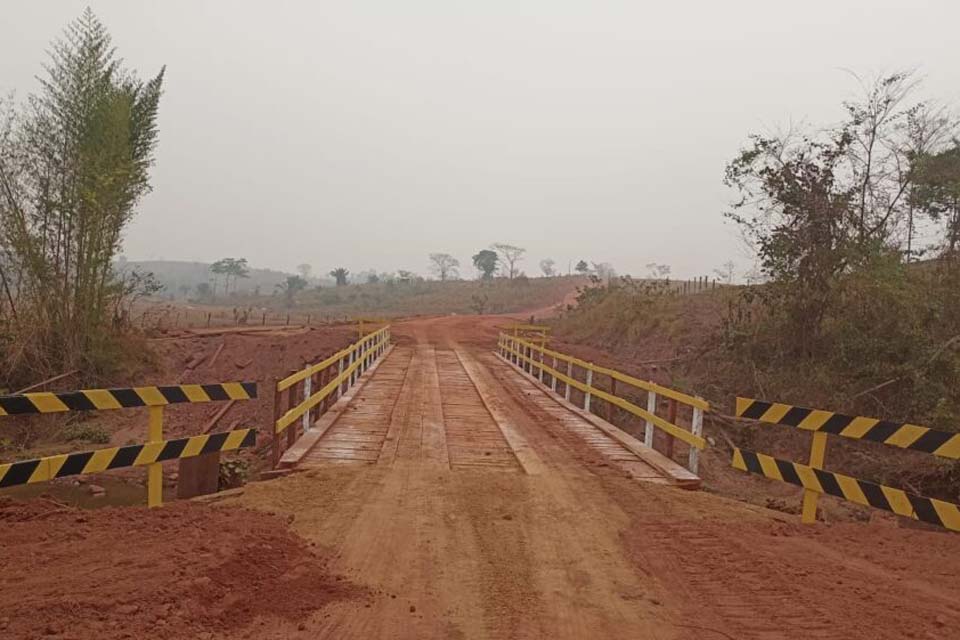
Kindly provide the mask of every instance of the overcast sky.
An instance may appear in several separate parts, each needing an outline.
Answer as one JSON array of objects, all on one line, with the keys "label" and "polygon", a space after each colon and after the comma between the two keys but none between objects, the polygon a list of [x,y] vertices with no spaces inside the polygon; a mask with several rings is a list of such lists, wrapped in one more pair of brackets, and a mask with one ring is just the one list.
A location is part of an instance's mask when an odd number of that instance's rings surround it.
[{"label": "overcast sky", "polygon": [[669,263],[678,277],[706,274],[731,258],[744,270],[751,261],[736,230],[721,216],[734,195],[722,185],[723,168],[749,135],[792,120],[826,124],[840,118],[839,102],[857,88],[844,68],[867,75],[909,67],[925,76],[925,94],[955,105],[960,101],[960,3],[956,0],[756,0],[639,2],[537,0],[333,2],[170,0],[164,2],[13,0],[5,3],[0,47],[0,92],[15,90],[21,98],[35,89],[48,43],[89,4],[110,29],[120,55],[144,77],[167,65],[154,187],[125,236],[127,258],[212,261],[223,256],[246,256],[252,265],[289,269],[307,261],[319,272],[342,265],[354,271],[406,269],[426,273],[428,252],[451,252],[467,267],[471,254],[495,241],[528,247],[524,269],[535,274],[539,259],[608,261],[622,273],[644,274],[647,262]]}]

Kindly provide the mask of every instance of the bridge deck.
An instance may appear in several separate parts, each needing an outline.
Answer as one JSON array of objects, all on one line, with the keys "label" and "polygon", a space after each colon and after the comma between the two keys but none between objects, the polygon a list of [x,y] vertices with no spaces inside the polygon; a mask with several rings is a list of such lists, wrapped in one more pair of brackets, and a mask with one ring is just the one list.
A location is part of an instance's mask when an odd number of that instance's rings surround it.
[{"label": "bridge deck", "polygon": [[608,464],[641,481],[662,484],[698,484],[678,465],[624,433],[620,438],[631,444],[629,448],[596,425],[600,420],[545,392],[527,377],[492,356],[476,354],[455,344],[436,345],[423,342],[397,346],[371,374],[361,387],[344,400],[344,406],[311,437],[312,443],[287,462],[302,468],[315,468],[333,464],[393,464],[398,461],[418,461],[452,470],[475,469],[513,473],[537,473],[544,465],[535,447],[528,447],[512,426],[517,417],[503,408],[504,395],[511,396],[527,417],[546,430],[560,429],[580,440]]}]

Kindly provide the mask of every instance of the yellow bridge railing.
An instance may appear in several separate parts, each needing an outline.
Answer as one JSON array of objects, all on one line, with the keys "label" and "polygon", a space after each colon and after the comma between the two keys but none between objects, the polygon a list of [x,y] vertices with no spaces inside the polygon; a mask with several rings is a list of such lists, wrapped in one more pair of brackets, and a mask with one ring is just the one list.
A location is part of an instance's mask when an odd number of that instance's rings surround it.
[{"label": "yellow bridge railing", "polygon": [[[707,401],[652,382],[642,380],[612,369],[599,366],[567,354],[547,349],[543,343],[501,332],[498,343],[498,355],[538,379],[540,383],[558,393],[558,384],[563,386],[563,397],[570,402],[573,389],[579,391],[583,397],[583,409],[592,411],[594,398],[607,402],[607,421],[611,420],[613,406],[645,420],[644,444],[649,447],[654,448],[654,429],[659,430],[667,435],[666,455],[672,458],[674,438],[689,445],[688,468],[694,474],[698,471],[700,450],[706,447],[706,442],[702,435],[703,415],[710,407]],[[647,405],[645,409],[626,398],[617,395],[617,383],[647,392]],[[679,408],[682,405],[690,408],[690,430],[685,429],[678,424]],[[607,376],[610,380],[608,391],[598,387],[597,375]],[[667,398],[667,418],[659,415],[660,398]],[[576,379],[578,374],[583,375],[583,380]],[[561,370],[561,363],[565,363],[565,370]]]},{"label": "yellow bridge railing", "polygon": [[154,507],[162,505],[162,461],[190,458],[217,452],[253,447],[256,441],[256,429],[243,429],[171,440],[163,439],[163,409],[170,404],[256,399],[258,384],[251,382],[222,383],[84,390],[60,393],[42,392],[0,396],[0,416],[10,416],[73,411],[92,411],[147,407],[149,414],[148,439],[147,443],[53,456],[0,464],[0,488],[47,481],[72,475],[97,473],[118,468],[148,466],[147,498],[148,506]]},{"label": "yellow bridge railing", "polygon": [[868,441],[921,452],[952,460],[960,460],[960,434],[940,431],[916,425],[859,416],[850,416],[828,411],[738,397],[736,401],[736,415],[740,418],[793,427],[813,433],[809,464],[797,463],[738,448],[734,449],[732,463],[734,468],[804,488],[801,519],[806,524],[815,523],[819,495],[824,494],[943,527],[955,531],[960,531],[960,505],[916,495],[894,488],[823,470],[828,435]]},{"label": "yellow bridge railing", "polygon": [[272,462],[274,468],[278,467],[284,447],[282,435],[286,432],[286,448],[292,446],[302,432],[309,430],[312,424],[341,396],[349,389],[364,372],[386,352],[391,340],[390,326],[386,325],[375,331],[364,335],[356,342],[320,362],[310,365],[278,381],[275,386],[274,409],[274,424]]}]

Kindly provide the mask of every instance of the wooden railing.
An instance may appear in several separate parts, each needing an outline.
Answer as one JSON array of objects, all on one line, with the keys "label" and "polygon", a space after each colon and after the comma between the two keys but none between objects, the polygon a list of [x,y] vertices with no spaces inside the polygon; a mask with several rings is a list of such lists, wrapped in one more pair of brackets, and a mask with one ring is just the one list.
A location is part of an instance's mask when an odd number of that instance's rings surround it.
[{"label": "wooden railing", "polygon": [[[644,445],[654,448],[654,431],[658,429],[668,436],[664,454],[672,458],[674,439],[689,444],[688,469],[697,474],[700,452],[707,444],[702,435],[703,414],[710,409],[708,401],[649,381],[645,381],[612,369],[596,365],[573,356],[548,349],[543,344],[514,335],[501,332],[498,343],[498,355],[532,376],[553,392],[564,396],[570,402],[574,389],[582,394],[584,410],[596,413],[595,398],[607,403],[607,420],[611,422],[613,406],[645,420]],[[646,409],[627,398],[617,395],[618,385],[624,385],[646,393]],[[689,430],[679,425],[681,406],[689,408]],[[599,387],[598,375],[610,378],[607,390]],[[661,399],[666,399],[666,416],[659,415],[663,410]]]},{"label": "wooden railing", "polygon": [[[272,460],[273,468],[277,467],[284,449],[292,446],[302,432],[307,430],[330,406],[354,384],[359,377],[386,351],[391,339],[390,326],[388,325],[362,337],[356,342],[318,363],[309,365],[276,382],[274,404],[274,426]],[[286,442],[284,447],[283,436],[286,431]]]}]

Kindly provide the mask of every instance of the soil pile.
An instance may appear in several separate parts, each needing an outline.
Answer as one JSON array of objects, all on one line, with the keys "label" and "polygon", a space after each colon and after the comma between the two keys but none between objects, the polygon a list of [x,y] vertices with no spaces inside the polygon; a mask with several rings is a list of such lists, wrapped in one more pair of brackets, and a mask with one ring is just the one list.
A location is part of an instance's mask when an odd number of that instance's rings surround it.
[{"label": "soil pile", "polygon": [[367,592],[328,572],[324,560],[315,555],[305,542],[289,530],[286,518],[237,508],[180,503],[153,510],[142,508],[108,508],[87,512],[40,500],[24,503],[5,500],[0,501],[0,517],[4,530],[4,543],[0,548],[0,636],[14,638],[69,638],[76,639],[217,637],[238,632],[254,624],[289,623],[304,619],[333,601],[357,601],[361,607]]}]

